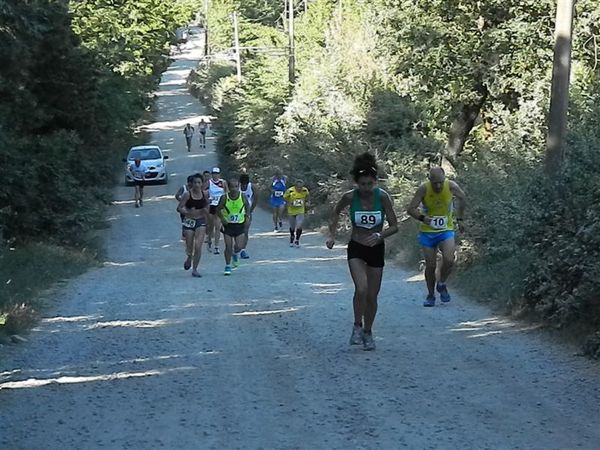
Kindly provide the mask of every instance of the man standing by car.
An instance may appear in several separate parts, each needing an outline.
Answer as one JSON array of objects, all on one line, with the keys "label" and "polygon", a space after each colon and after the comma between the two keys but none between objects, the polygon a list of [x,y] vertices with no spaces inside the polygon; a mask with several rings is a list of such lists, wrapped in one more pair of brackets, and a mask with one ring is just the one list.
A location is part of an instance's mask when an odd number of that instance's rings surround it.
[{"label": "man standing by car", "polygon": [[135,207],[138,208],[143,205],[143,193],[146,177],[147,168],[146,168],[145,164],[141,161],[140,157],[135,157],[133,163],[129,166],[129,170],[132,176],[135,188]]},{"label": "man standing by car", "polygon": [[183,133],[185,137],[187,146],[187,151],[191,153],[191,148],[194,134],[195,130],[188,122],[184,128]]}]

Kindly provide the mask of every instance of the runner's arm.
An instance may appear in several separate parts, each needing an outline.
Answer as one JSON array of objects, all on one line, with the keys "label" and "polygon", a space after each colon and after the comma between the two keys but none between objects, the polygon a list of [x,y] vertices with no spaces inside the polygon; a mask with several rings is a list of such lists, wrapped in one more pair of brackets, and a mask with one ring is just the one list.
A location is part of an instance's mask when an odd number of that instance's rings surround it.
[{"label": "runner's arm", "polygon": [[246,196],[242,193],[242,197],[244,205],[245,211],[247,211],[249,215],[252,215],[253,208],[250,206],[249,201]]},{"label": "runner's arm", "polygon": [[380,233],[382,240],[397,233],[398,231],[398,221],[396,213],[393,205],[393,201],[387,192],[384,191],[382,197],[382,203],[384,208],[388,223],[388,228],[384,230]]},{"label": "runner's arm", "polygon": [[258,189],[255,188],[253,184],[252,187],[253,197],[253,202],[250,209],[250,213],[252,214],[256,208],[258,203],[258,196],[259,194]]},{"label": "runner's arm", "polygon": [[419,208],[419,207],[423,200],[425,195],[426,189],[424,184],[419,187],[410,203],[407,208],[407,212],[410,216],[419,221],[424,221],[425,217],[424,218]]},{"label": "runner's arm", "polygon": [[185,192],[181,197],[178,204],[177,211],[181,214],[187,215],[189,212],[186,206],[185,206],[188,200],[190,195],[189,192]]},{"label": "runner's arm", "polygon": [[183,191],[183,186],[181,186],[178,190],[175,195],[175,199],[178,201],[180,201],[184,192]]},{"label": "runner's arm", "polygon": [[223,224],[224,224],[228,223],[223,215],[223,210],[225,206],[226,199],[226,195],[223,195],[220,199],[216,211],[216,213],[219,218]]},{"label": "runner's arm", "polygon": [[335,241],[339,220],[339,216],[343,210],[350,206],[352,199],[352,191],[345,193],[335,206],[333,211],[330,217],[329,224],[329,241]]},{"label": "runner's arm", "polygon": [[466,195],[457,183],[450,181],[450,189],[453,195],[457,199],[456,206],[456,220],[461,221],[464,216],[464,212],[466,208]]}]

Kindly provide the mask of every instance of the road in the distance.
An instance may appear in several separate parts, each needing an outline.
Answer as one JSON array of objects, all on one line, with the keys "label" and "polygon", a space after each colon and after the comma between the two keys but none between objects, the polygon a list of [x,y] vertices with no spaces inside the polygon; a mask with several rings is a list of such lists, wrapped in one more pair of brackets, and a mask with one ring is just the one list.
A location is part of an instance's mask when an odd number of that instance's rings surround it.
[{"label": "road in the distance", "polygon": [[342,248],[327,252],[321,236],[309,233],[301,250],[288,248],[285,235],[271,234],[268,212],[258,213],[250,249],[253,259],[225,279],[222,256],[204,255],[201,268],[205,277],[196,280],[181,268],[184,258],[173,193],[188,173],[213,166],[217,159],[210,144],[207,153],[186,153],[181,130],[187,121],[196,124],[205,110],[185,90],[185,78],[200,56],[202,40],[196,37],[165,74],[158,95],[158,122],[150,127],[153,140],[169,152],[171,180],[168,186],[148,187],[145,208],[133,208],[130,188],[118,187],[106,237],[107,263],[68,283],[27,344],[3,349],[0,355],[0,448],[5,449],[353,449],[600,449],[599,405],[600,396],[597,366],[545,340],[544,336],[489,314],[488,309],[458,297],[449,306],[426,309],[420,306],[425,289],[418,277],[391,265],[387,267],[375,332],[379,349],[371,353],[347,346],[352,324],[351,302],[352,288]]}]

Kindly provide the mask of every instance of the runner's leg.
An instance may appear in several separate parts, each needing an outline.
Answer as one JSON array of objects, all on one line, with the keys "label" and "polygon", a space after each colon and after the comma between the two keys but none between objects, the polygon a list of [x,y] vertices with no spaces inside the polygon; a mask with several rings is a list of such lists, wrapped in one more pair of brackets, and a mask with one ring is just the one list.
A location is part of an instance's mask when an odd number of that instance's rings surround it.
[{"label": "runner's leg", "polygon": [[369,293],[368,289],[367,266],[365,262],[360,259],[355,258],[348,261],[350,271],[354,284],[355,288],[353,300],[354,316],[354,322],[355,326],[363,326],[363,319],[365,315],[367,299]]},{"label": "runner's leg", "polygon": [[230,236],[225,234],[224,237],[225,247],[224,256],[226,264],[226,266],[230,266],[231,264],[232,257],[233,251],[234,241],[233,237]]},{"label": "runner's leg", "polygon": [[202,248],[206,231],[206,227],[200,227],[195,230],[194,239],[193,267],[193,271],[196,272],[198,268],[201,257],[202,252]]},{"label": "runner's leg", "polygon": [[436,277],[437,253],[437,248],[423,247],[423,249],[425,260],[425,278],[429,296],[432,297],[434,296],[434,290],[436,281]]},{"label": "runner's leg", "polygon": [[455,259],[455,252],[456,248],[454,236],[444,241],[440,245],[440,249],[442,253],[443,259],[440,277],[440,283],[445,284],[448,278],[452,271],[454,265]]},{"label": "runner's leg", "polygon": [[289,222],[290,240],[290,244],[293,245],[295,239],[296,223],[296,216],[292,215],[290,216],[289,217]]},{"label": "runner's leg", "polygon": [[374,323],[378,308],[378,296],[381,287],[383,272],[383,268],[371,267],[367,266],[366,270],[367,284],[367,290],[366,303],[364,317],[365,320],[364,327],[365,332],[370,332]]},{"label": "runner's leg", "polygon": [[213,231],[214,235],[214,244],[215,252],[219,251],[218,250],[221,234],[221,228],[222,226],[220,218],[216,215],[214,215],[213,223],[214,225]]},{"label": "runner's leg", "polygon": [[188,270],[192,263],[192,259],[194,254],[194,230],[184,229],[184,233],[186,246],[186,260],[184,264],[184,269]]},{"label": "runner's leg", "polygon": [[300,238],[302,234],[303,230],[302,228],[304,219],[304,214],[299,214],[301,215],[296,216],[296,223],[295,244],[299,245]]}]

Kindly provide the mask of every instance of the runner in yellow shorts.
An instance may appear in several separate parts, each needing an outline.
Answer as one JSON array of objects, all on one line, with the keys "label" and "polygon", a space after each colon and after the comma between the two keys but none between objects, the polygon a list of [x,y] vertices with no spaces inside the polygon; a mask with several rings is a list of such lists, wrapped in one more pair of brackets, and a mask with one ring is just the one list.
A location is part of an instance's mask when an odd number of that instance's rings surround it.
[{"label": "runner in yellow shorts", "polygon": [[290,238],[290,247],[300,248],[300,240],[302,233],[302,227],[310,195],[309,191],[305,186],[303,180],[297,180],[294,186],[288,189],[284,195],[284,198],[287,203],[288,210]]}]

